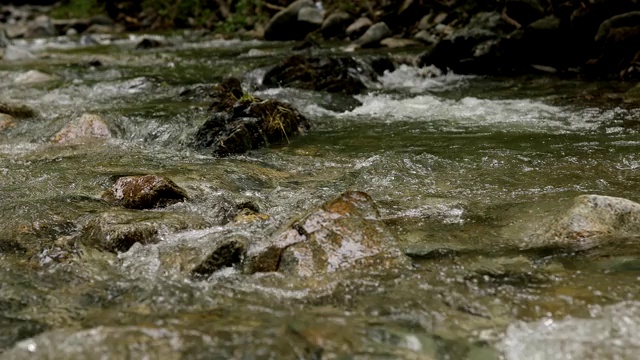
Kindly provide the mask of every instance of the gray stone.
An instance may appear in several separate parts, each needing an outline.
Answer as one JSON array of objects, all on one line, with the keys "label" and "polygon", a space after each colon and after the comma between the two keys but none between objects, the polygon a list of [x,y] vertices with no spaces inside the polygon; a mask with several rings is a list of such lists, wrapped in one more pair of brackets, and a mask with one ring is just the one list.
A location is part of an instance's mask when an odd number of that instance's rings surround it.
[{"label": "gray stone", "polygon": [[5,30],[1,28],[0,29],[0,48],[5,48],[11,45],[11,42],[8,37]]},{"label": "gray stone", "polygon": [[26,72],[19,75],[14,79],[14,83],[19,84],[34,84],[48,82],[53,81],[58,79],[57,77],[42,72],[37,70],[30,70]]},{"label": "gray stone", "polygon": [[86,113],[66,125],[53,136],[52,142],[58,144],[76,143],[93,139],[107,139],[112,137],[112,132],[109,125],[107,123],[100,115]]},{"label": "gray stone", "polygon": [[16,46],[12,45],[8,45],[4,52],[3,60],[8,61],[20,61],[32,59],[36,59],[37,57],[29,51],[21,47]]},{"label": "gray stone", "polygon": [[23,37],[30,38],[49,37],[56,36],[57,32],[55,27],[52,21],[47,15],[41,15],[37,17],[33,22],[29,23],[28,28]]},{"label": "gray stone", "polygon": [[296,0],[284,9],[279,12],[270,19],[265,28],[264,35],[265,40],[297,40],[303,38],[309,32],[305,33],[296,28],[298,21],[298,13],[302,8],[311,7],[315,8],[315,3],[311,0]]},{"label": "gray stone", "polygon": [[352,19],[351,15],[345,12],[339,11],[329,15],[324,21],[321,27],[321,32],[324,38],[341,37],[346,35],[346,29]]},{"label": "gray stone", "polygon": [[352,39],[356,39],[363,35],[367,30],[373,24],[371,20],[365,17],[362,17],[355,20],[352,24],[347,27],[346,32],[347,36]]},{"label": "gray stone", "polygon": [[322,25],[324,16],[324,11],[319,9],[315,7],[303,7],[298,13],[298,22],[305,22],[312,25],[316,27],[320,27]]},{"label": "gray stone", "polygon": [[420,46],[423,44],[419,41],[415,41],[417,40],[398,38],[393,37],[389,37],[380,41],[380,45],[390,48],[400,48],[416,46]]},{"label": "gray stone", "polygon": [[361,47],[375,47],[380,45],[381,40],[388,37],[392,35],[392,33],[388,26],[383,22],[378,23],[374,24],[370,27],[367,30],[361,37],[354,41],[354,44]]},{"label": "gray stone", "polygon": [[430,45],[436,44],[438,40],[437,37],[432,34],[426,30],[420,30],[419,32],[414,35],[414,39],[418,40],[425,44]]},{"label": "gray stone", "polygon": [[535,21],[530,24],[527,30],[532,31],[530,30],[537,31],[556,31],[560,29],[561,25],[561,21],[557,16],[551,15]]}]

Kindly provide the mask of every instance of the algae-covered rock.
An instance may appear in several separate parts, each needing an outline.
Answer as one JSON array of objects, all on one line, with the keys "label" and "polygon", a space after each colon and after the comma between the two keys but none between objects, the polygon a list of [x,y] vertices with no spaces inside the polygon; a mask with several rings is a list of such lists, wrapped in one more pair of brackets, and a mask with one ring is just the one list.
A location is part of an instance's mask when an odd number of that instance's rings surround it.
[{"label": "algae-covered rock", "polygon": [[595,195],[582,195],[575,198],[572,205],[565,211],[560,214],[547,226],[527,238],[529,246],[557,246],[582,247],[596,245],[602,241],[640,235],[640,204],[627,199],[614,197]]},{"label": "algae-covered rock", "polygon": [[309,121],[294,108],[290,105],[276,100],[263,100],[243,93],[239,80],[233,78],[225,80],[214,89],[213,102],[210,108],[215,112],[197,131],[194,138],[195,146],[203,148],[212,148],[215,155],[222,156],[241,153],[267,145],[288,142],[290,137],[297,134],[304,133],[309,127]]},{"label": "algae-covered rock", "polygon": [[51,141],[57,144],[63,144],[79,142],[95,139],[107,139],[112,137],[112,132],[109,125],[107,123],[101,115],[85,113],[78,118],[68,123],[54,135]]},{"label": "algae-covered rock", "polygon": [[295,221],[282,232],[265,242],[258,242],[251,245],[247,252],[245,263],[245,270],[250,273],[272,271],[278,271],[303,276],[309,276],[319,273],[329,273],[352,269],[373,271],[408,266],[410,261],[398,250],[395,238],[380,220],[377,208],[370,196],[362,192],[349,191],[315,209],[300,219]]},{"label": "algae-covered rock", "polygon": [[163,207],[183,201],[188,198],[186,191],[178,186],[170,179],[166,177],[158,175],[146,175],[142,176],[128,176],[117,179],[111,189],[103,195],[106,200],[130,209],[149,209]]}]

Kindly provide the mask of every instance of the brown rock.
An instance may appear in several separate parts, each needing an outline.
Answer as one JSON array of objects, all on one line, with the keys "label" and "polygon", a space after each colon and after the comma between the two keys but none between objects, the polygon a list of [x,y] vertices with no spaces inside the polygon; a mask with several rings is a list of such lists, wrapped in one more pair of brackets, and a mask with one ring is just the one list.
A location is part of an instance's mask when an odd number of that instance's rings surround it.
[{"label": "brown rock", "polygon": [[186,191],[179,187],[171,180],[163,176],[153,175],[146,175],[142,176],[132,176],[122,177],[117,180],[110,191],[102,197],[108,200],[113,200],[118,204],[127,208],[136,209],[148,209],[167,206],[184,200],[188,198]]},{"label": "brown rock", "polygon": [[15,126],[15,118],[10,115],[2,113],[0,113],[0,131],[2,131],[11,127]]},{"label": "brown rock", "polygon": [[265,243],[255,244],[248,250],[244,269],[249,272],[279,271],[304,276],[309,276],[319,273],[329,273],[347,270],[373,270],[395,268],[408,266],[409,260],[397,247],[395,238],[379,219],[379,214],[374,202],[366,193],[350,191],[312,211],[301,219],[293,222],[286,230]]}]

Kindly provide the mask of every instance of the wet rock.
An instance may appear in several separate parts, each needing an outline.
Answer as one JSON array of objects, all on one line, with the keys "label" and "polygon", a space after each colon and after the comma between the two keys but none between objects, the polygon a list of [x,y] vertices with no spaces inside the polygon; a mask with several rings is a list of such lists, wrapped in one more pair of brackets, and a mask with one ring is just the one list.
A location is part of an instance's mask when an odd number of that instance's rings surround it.
[{"label": "wet rock", "polygon": [[56,29],[52,21],[47,15],[41,15],[36,17],[33,21],[29,23],[28,28],[24,36],[27,38],[52,37],[57,35]]},{"label": "wet rock", "polygon": [[200,229],[208,226],[205,220],[197,215],[151,211],[143,211],[115,210],[106,213],[102,213],[88,223],[82,230],[77,239],[83,245],[110,252],[124,252],[130,249],[135,243],[150,244],[160,241],[159,234],[163,232],[172,232],[190,229]]},{"label": "wet rock", "polygon": [[217,344],[211,337],[199,331],[187,330],[174,330],[164,327],[151,326],[101,326],[83,330],[59,329],[50,331],[20,342],[2,355],[9,359],[70,359],[123,358],[142,359],[146,358],[167,359],[196,358],[203,359],[211,357],[211,348]]},{"label": "wet rock", "polygon": [[156,175],[145,175],[143,176],[128,176],[117,179],[111,189],[103,195],[104,199],[126,208],[135,209],[149,209],[163,207],[177,203],[188,199],[187,193],[167,177]]},{"label": "wet rock", "polygon": [[18,46],[12,45],[8,45],[4,50],[4,54],[2,59],[6,61],[20,61],[38,58],[28,50]]},{"label": "wet rock", "polygon": [[309,29],[307,24],[298,21],[298,14],[302,8],[311,7],[315,7],[313,0],[297,0],[295,1],[272,17],[265,27],[264,36],[265,40],[299,40],[304,38],[312,29]]},{"label": "wet rock", "polygon": [[640,26],[640,11],[635,11],[627,13],[614,16],[604,21],[599,27],[595,37],[595,42],[600,42],[604,40],[611,34],[612,30],[616,28],[631,27],[636,27]]},{"label": "wet rock", "polygon": [[28,106],[23,104],[10,103],[0,102],[0,113],[6,114],[11,116],[15,118],[28,118],[40,116],[35,110]]},{"label": "wet rock", "polygon": [[500,14],[496,12],[482,12],[475,15],[465,27],[455,30],[452,34],[447,36],[432,47],[419,56],[419,63],[423,66],[434,65],[439,68],[450,68],[455,71],[466,73],[494,73],[497,64],[494,60],[500,41],[510,29],[506,25],[502,20]]},{"label": "wet rock", "polygon": [[352,20],[352,16],[345,12],[339,11],[329,15],[322,24],[321,29],[322,36],[326,39],[337,37],[342,37],[346,35],[346,29]]},{"label": "wet rock", "polygon": [[367,194],[360,192],[346,192],[339,197],[324,204],[291,224],[281,233],[266,241],[252,244],[248,249],[244,265],[245,271],[251,273],[277,271],[303,276],[309,276],[320,273],[329,273],[347,270],[370,270],[374,271],[409,266],[409,261],[397,247],[395,238],[380,220],[378,211],[374,202]]},{"label": "wet rock", "polygon": [[47,74],[37,70],[30,70],[25,73],[20,74],[14,79],[14,83],[19,84],[34,84],[48,82],[57,80],[57,77]]},{"label": "wet rock", "polygon": [[364,81],[375,81],[378,75],[385,71],[375,71],[370,63],[361,62],[350,57],[340,57],[336,58],[324,57],[308,57],[300,55],[296,55],[287,59],[267,72],[263,80],[263,84],[270,87],[282,86],[329,92],[340,92],[346,94],[358,94],[366,89]]},{"label": "wet rock", "polygon": [[308,28],[312,31],[321,27],[323,22],[324,15],[324,11],[315,7],[303,7],[298,13],[298,21],[303,27]]},{"label": "wet rock", "polygon": [[58,144],[65,144],[90,140],[103,139],[107,139],[112,137],[112,132],[106,121],[99,115],[86,113],[66,125],[52,137],[52,142]]},{"label": "wet rock", "polygon": [[528,246],[566,246],[582,248],[597,245],[599,241],[603,241],[632,236],[637,236],[640,232],[640,204],[627,199],[596,195],[583,195],[575,198],[572,205],[541,231],[528,237]]},{"label": "wet rock", "polygon": [[422,44],[421,42],[414,40],[389,37],[384,39],[380,41],[380,45],[385,47],[392,48],[401,48],[417,46],[421,46]]},{"label": "wet rock", "polygon": [[217,86],[213,94],[214,101],[211,107],[215,112],[198,130],[194,137],[194,145],[203,148],[212,148],[214,153],[219,156],[224,156],[241,153],[264,146],[289,141],[289,137],[305,132],[309,127],[309,121],[290,105],[276,100],[262,100],[243,93],[238,79],[227,79]]},{"label": "wet rock", "polygon": [[373,23],[370,19],[365,17],[361,17],[356,20],[350,25],[346,29],[346,35],[351,39],[356,39],[363,35],[373,24]]},{"label": "wet rock", "polygon": [[356,45],[364,48],[367,47],[374,47],[379,46],[381,40],[392,35],[392,33],[388,26],[384,22],[380,22],[370,26],[363,35],[353,42]]},{"label": "wet rock", "polygon": [[1,113],[0,114],[0,132],[1,132],[11,127],[15,126],[15,118],[12,116],[7,114]]},{"label": "wet rock", "polygon": [[198,264],[190,271],[191,275],[197,278],[201,278],[206,277],[221,269],[238,265],[240,265],[246,252],[247,240],[239,237],[233,237],[233,238],[215,242],[214,246],[203,253],[207,254],[205,258],[194,263]]},{"label": "wet rock", "polygon": [[134,47],[137,49],[148,49],[157,48],[165,46],[166,45],[162,42],[154,39],[148,38],[144,38]]},{"label": "wet rock", "polygon": [[425,30],[420,31],[414,35],[414,38],[427,45],[431,45],[436,44],[438,40],[434,35],[429,32]]},{"label": "wet rock", "polygon": [[508,16],[522,26],[526,26],[544,16],[544,8],[539,0],[508,0],[505,5],[505,11]]},{"label": "wet rock", "polygon": [[8,37],[5,30],[2,28],[0,28],[0,48],[5,48],[11,45],[11,42]]}]

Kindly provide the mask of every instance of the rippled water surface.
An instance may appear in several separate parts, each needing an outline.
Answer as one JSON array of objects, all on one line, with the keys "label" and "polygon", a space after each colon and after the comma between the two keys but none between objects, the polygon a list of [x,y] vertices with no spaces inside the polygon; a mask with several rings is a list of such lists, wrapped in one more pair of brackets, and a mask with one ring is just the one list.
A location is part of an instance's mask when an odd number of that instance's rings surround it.
[{"label": "rippled water surface", "polygon": [[[127,358],[418,359],[635,359],[640,348],[640,245],[634,237],[580,252],[528,247],[525,236],[579,194],[602,194],[639,201],[640,135],[631,125],[640,121],[640,111],[619,99],[631,84],[587,82],[537,76],[509,79],[463,76],[402,65],[353,100],[343,96],[284,88],[263,90],[259,81],[264,69],[290,53],[289,46],[240,41],[168,39],[177,45],[153,50],[133,50],[138,38],[130,37],[84,48],[65,38],[47,42],[25,43],[42,59],[18,64],[0,63],[0,100],[25,103],[40,111],[41,117],[19,121],[0,135],[0,348],[7,359]],[[230,268],[198,280],[183,273],[184,264],[215,237],[266,238],[289,220],[347,190],[365,191],[375,199],[384,220],[397,236],[402,250],[413,258],[415,269],[404,272],[358,272],[299,278],[277,274],[246,275]],[[189,85],[215,83],[228,74],[238,76],[256,96],[290,101],[313,122],[311,132],[286,144],[223,159],[192,148],[189,140],[207,117],[207,101],[178,95]],[[81,247],[69,253],[62,245],[94,217],[111,209],[99,198],[117,176],[152,173],[167,175],[188,192],[191,200],[151,213],[200,215],[207,225],[180,231],[163,228],[159,244],[135,245],[117,256]],[[51,145],[50,138],[70,120],[85,112],[102,114],[113,128],[115,137],[107,141],[67,145]],[[255,222],[218,222],[221,204],[255,203],[269,219]],[[32,68],[58,76],[54,82],[20,85],[15,79]],[[88,65],[98,59],[102,66]]]}]

